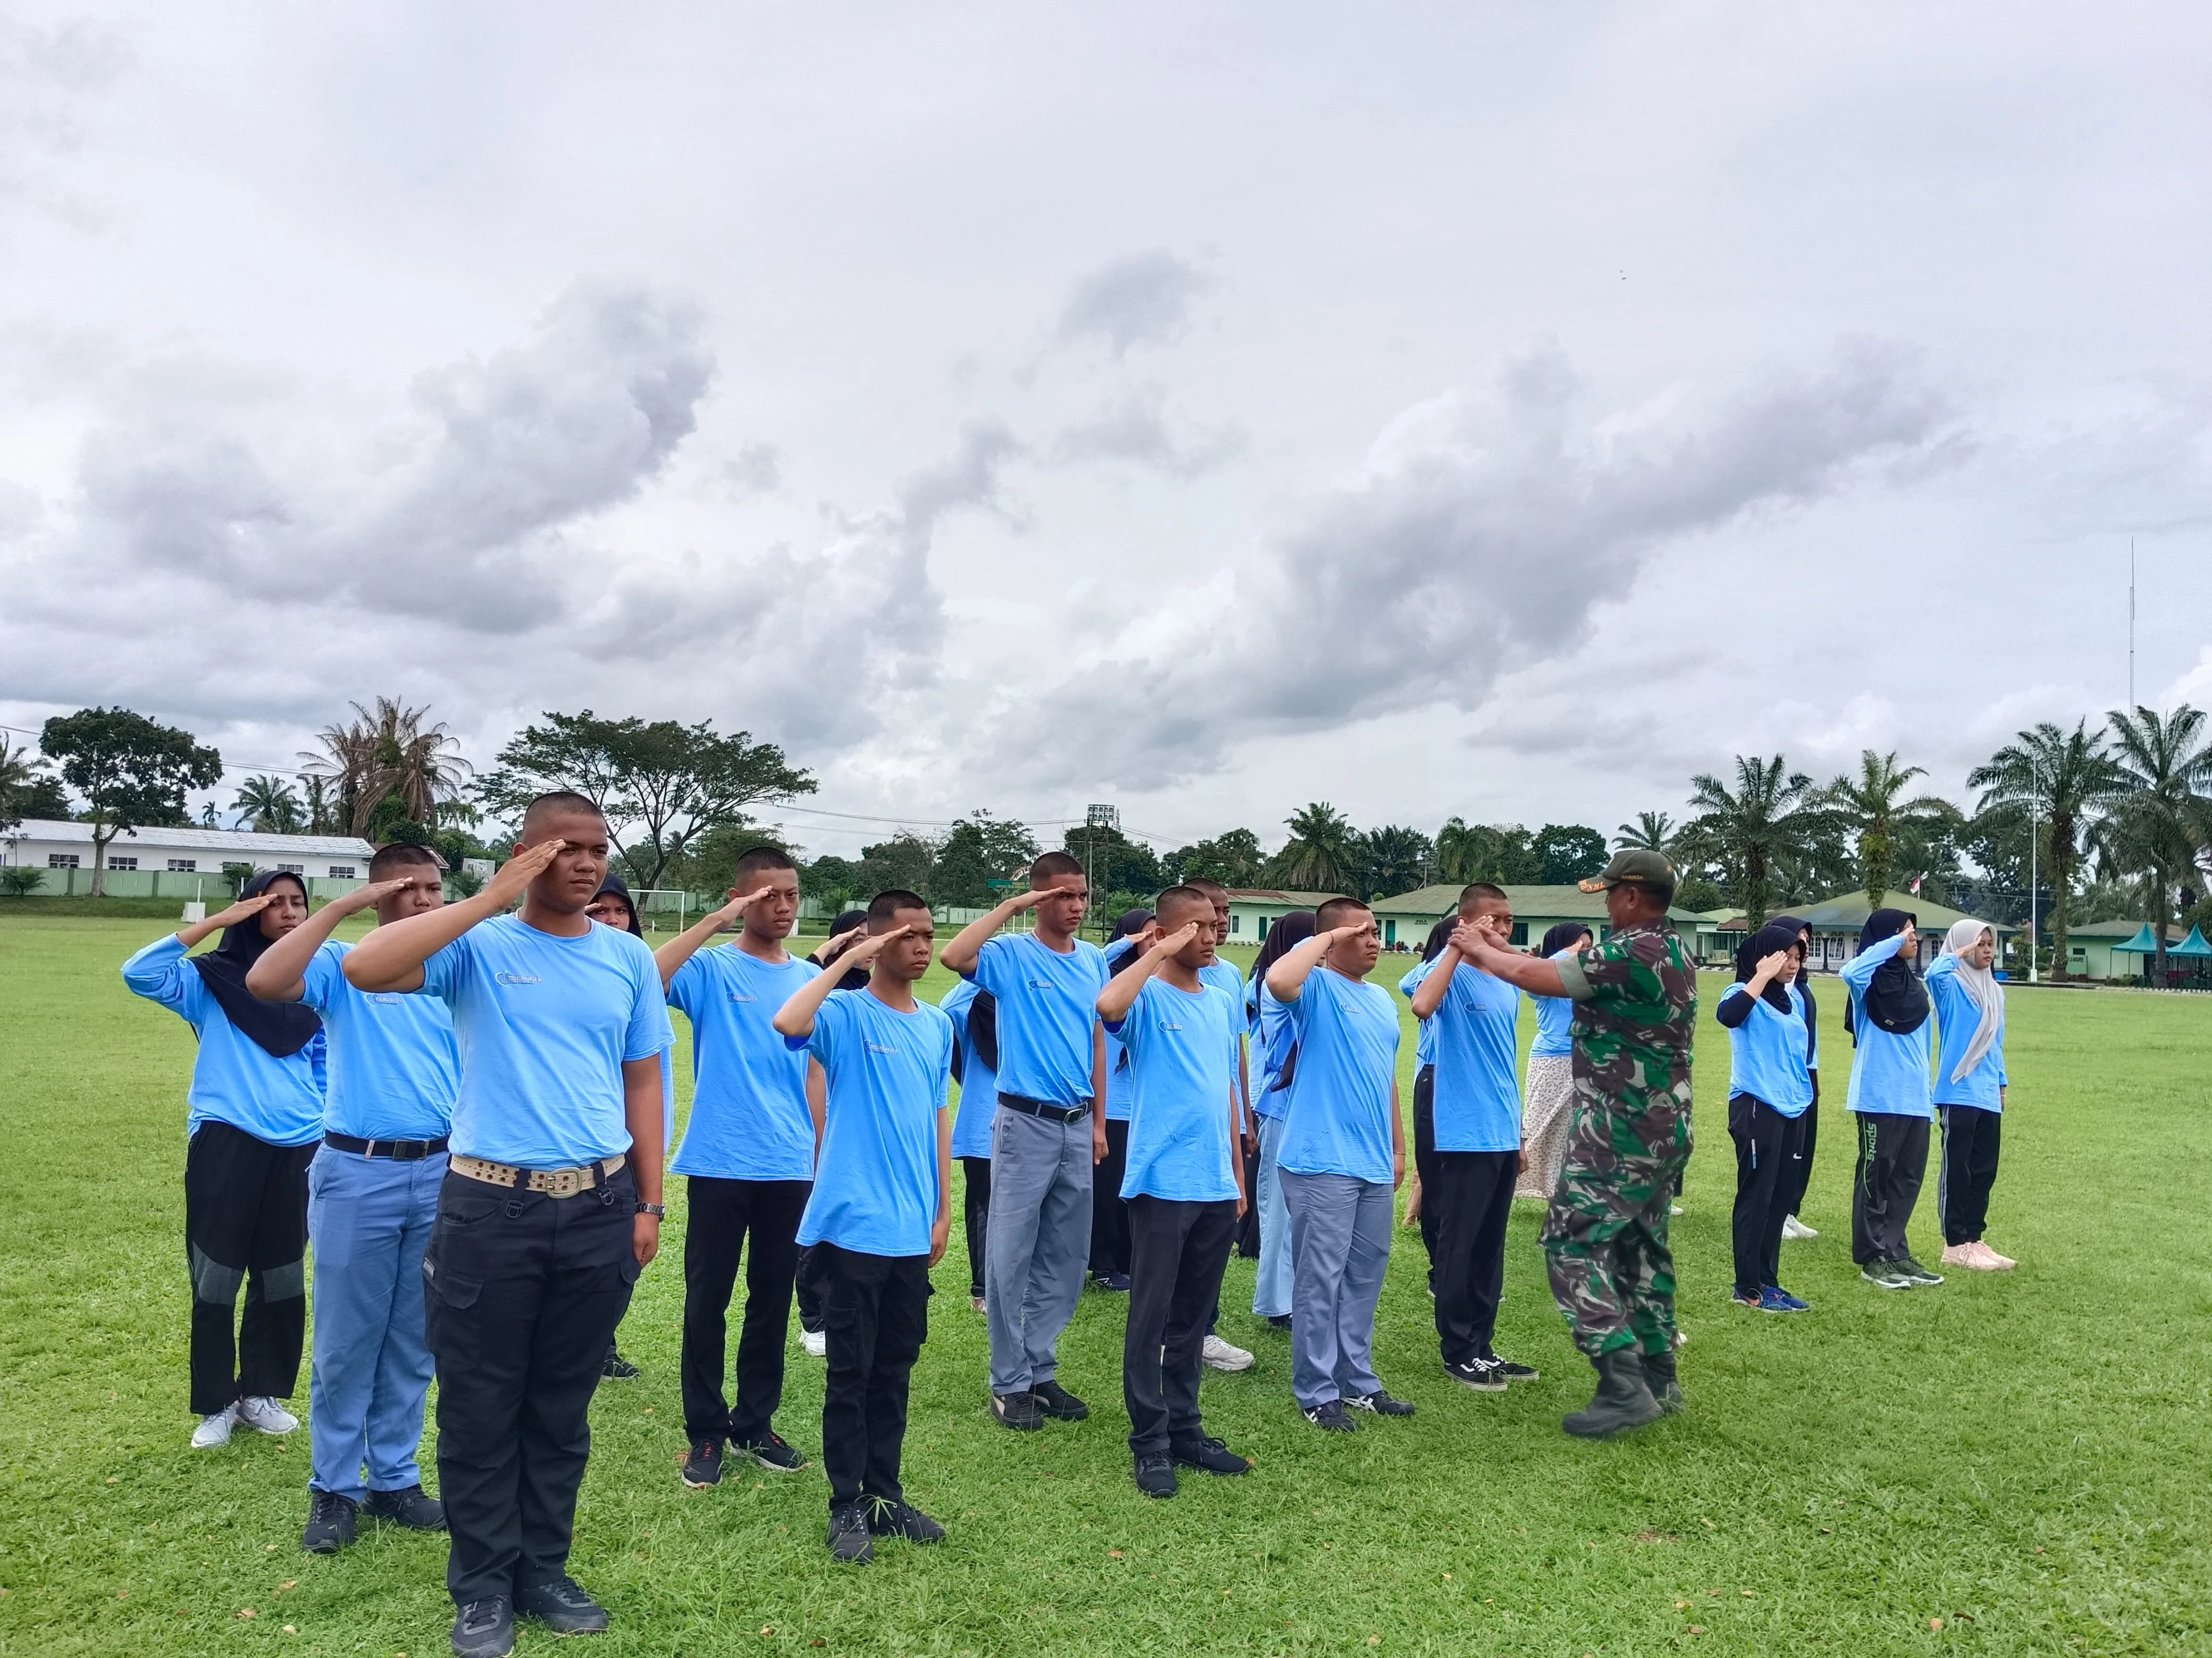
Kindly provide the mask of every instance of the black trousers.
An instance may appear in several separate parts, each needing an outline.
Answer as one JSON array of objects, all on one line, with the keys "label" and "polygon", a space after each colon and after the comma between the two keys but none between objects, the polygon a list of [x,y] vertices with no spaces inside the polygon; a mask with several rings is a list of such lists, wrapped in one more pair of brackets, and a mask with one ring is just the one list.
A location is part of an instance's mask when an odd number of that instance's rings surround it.
[{"label": "black trousers", "polygon": [[1860,1112],[1856,1115],[1857,1146],[1852,1204],[1852,1254],[1857,1265],[1899,1259],[1908,1254],[1907,1228],[1924,1176],[1930,1128],[1926,1118]]},{"label": "black trousers", "polygon": [[[685,1288],[681,1347],[681,1388],[686,1439],[692,1443],[727,1437],[740,1445],[768,1434],[781,1400],[789,1316],[799,1252],[795,1235],[811,1187],[810,1181],[740,1180],[688,1176],[684,1271]],[[725,1398],[726,1321],[743,1252],[746,1284],[744,1318],[735,1361],[735,1407]]]},{"label": "black trousers", "polygon": [[930,1286],[927,1255],[893,1257],[863,1254],[824,1242],[811,1246],[824,1291],[827,1370],[823,1411],[823,1465],[829,1479],[830,1509],[866,1497],[896,1503],[903,1500],[899,1474],[911,1371],[926,1339]]},{"label": "black trousers", "polygon": [[1433,1174],[1423,1179],[1422,1216],[1425,1222],[1433,1215],[1435,1319],[1443,1362],[1455,1364],[1490,1355],[1501,1292],[1506,1232],[1520,1157],[1516,1151],[1431,1151]]},{"label": "black trousers", "polygon": [[969,1263],[969,1293],[972,1300],[985,1295],[991,1160],[988,1157],[964,1157],[960,1159],[963,1179],[963,1214],[964,1233]]},{"label": "black trousers", "polygon": [[1961,1104],[1941,1106],[1942,1126],[1942,1159],[1938,1173],[1937,1204],[1939,1221],[1948,1246],[1980,1241],[1985,1227],[1989,1196],[1998,1169],[2002,1113]]},{"label": "black trousers", "polygon": [[1092,1187],[1091,1232],[1088,1268],[1094,1276],[1111,1272],[1127,1274],[1131,1270],[1131,1237],[1127,1204],[1118,1196],[1126,1166],[1128,1122],[1108,1119],[1105,1123],[1107,1150],[1105,1157],[1095,1166]]},{"label": "black trousers", "polygon": [[1248,1114],[1247,1121],[1252,1129],[1250,1139],[1239,1148],[1243,1169],[1243,1189],[1249,1196],[1244,1214],[1237,1223],[1235,1239],[1235,1253],[1247,1259],[1258,1260],[1261,1252],[1259,1226],[1259,1206],[1256,1198],[1261,1159],[1257,1135],[1257,1119]]},{"label": "black trousers", "polygon": [[1790,1212],[1790,1178],[1802,1120],[1786,1117],[1765,1101],[1747,1093],[1736,1093],[1728,1100],[1728,1126],[1736,1150],[1737,1186],[1732,1219],[1734,1287],[1736,1294],[1755,1296],[1764,1287],[1778,1284],[1779,1248],[1784,1219]]},{"label": "black trousers", "polygon": [[821,1272],[813,1260],[811,1248],[802,1247],[798,1250],[795,1273],[795,1291],[801,1329],[811,1333],[821,1332],[824,1326],[824,1286]]},{"label": "black trousers", "polygon": [[[207,1121],[189,1142],[185,1174],[185,1237],[193,1299],[190,1331],[190,1406],[195,1415],[213,1415],[245,1396],[289,1397],[296,1388],[305,1335],[307,1169],[319,1143],[289,1147],[271,1144],[227,1123]],[[241,1282],[246,1289],[242,1320],[235,1310]]]},{"label": "black trousers", "polygon": [[447,1582],[457,1605],[514,1592],[562,1576],[572,1540],[576,1501],[590,1447],[588,1410],[611,1335],[627,1308],[640,1270],[632,1246],[635,1187],[626,1166],[605,1187],[564,1198],[492,1186],[456,1174],[447,1176],[423,1266],[427,1338],[437,1367],[439,1488],[451,1535]]},{"label": "black trousers", "polygon": [[1204,1340],[1211,1322],[1237,1226],[1236,1203],[1176,1201],[1141,1194],[1128,1200],[1132,1282],[1123,1353],[1124,1402],[1132,1424],[1127,1443],[1134,1455],[1166,1454],[1171,1444],[1203,1436],[1198,1400]]},{"label": "black trousers", "polygon": [[1419,1235],[1429,1261],[1428,1284],[1433,1291],[1437,1283],[1437,1244],[1434,1214],[1431,1200],[1431,1185],[1436,1172],[1434,1118],[1434,1066],[1423,1064],[1417,1072],[1413,1088],[1413,1151],[1416,1174],[1421,1187],[1421,1204],[1417,1219]]},{"label": "black trousers", "polygon": [[1804,1199],[1808,1187],[1816,1143],[1820,1108],[1817,1097],[1797,1120],[1798,1137],[1784,1173],[1782,1199],[1785,1215],[1802,1215]]}]

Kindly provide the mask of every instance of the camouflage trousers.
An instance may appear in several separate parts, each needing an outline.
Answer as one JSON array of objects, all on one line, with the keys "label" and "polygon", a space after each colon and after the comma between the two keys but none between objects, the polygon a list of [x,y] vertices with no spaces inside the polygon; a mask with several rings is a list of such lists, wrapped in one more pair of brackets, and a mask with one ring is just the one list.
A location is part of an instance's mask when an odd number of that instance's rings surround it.
[{"label": "camouflage trousers", "polygon": [[1669,1351],[1674,1340],[1674,1273],[1668,1238],[1669,1210],[1692,1147],[1687,1111],[1674,1108],[1630,1115],[1579,1098],[1561,1172],[1540,1234],[1553,1292],[1578,1349],[1591,1358],[1631,1345],[1654,1355]]}]

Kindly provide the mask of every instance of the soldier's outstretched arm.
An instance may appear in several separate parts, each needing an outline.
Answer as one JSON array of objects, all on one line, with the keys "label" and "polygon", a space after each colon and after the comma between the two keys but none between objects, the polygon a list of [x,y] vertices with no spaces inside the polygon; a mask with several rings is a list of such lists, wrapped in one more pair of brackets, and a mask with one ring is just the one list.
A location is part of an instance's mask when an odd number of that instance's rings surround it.
[{"label": "soldier's outstretched arm", "polygon": [[1503,944],[1492,929],[1482,924],[1492,919],[1486,915],[1454,930],[1450,944],[1474,966],[1533,995],[1564,997],[1569,994],[1557,963],[1524,955]]}]

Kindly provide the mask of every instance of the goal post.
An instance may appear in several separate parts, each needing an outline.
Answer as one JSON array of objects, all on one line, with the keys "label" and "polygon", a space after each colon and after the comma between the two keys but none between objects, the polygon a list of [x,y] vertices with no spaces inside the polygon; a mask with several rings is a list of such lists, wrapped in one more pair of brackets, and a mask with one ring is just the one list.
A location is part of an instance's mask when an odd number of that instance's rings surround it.
[{"label": "goal post", "polygon": [[659,931],[652,918],[657,914],[664,916],[672,910],[676,918],[675,930],[679,932],[684,931],[690,894],[684,890],[649,889],[635,894],[640,924],[650,931]]}]

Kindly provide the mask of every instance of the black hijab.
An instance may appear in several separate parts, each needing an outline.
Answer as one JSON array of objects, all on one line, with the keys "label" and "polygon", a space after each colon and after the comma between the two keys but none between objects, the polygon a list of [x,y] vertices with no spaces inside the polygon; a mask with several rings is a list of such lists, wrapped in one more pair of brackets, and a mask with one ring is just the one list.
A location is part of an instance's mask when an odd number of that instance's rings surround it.
[{"label": "black hijab", "polygon": [[[869,914],[864,908],[840,912],[830,925],[830,936],[834,938],[865,925]],[[846,971],[836,987],[840,992],[864,989],[870,981],[867,969],[856,967]],[[828,970],[832,963],[817,956],[816,959],[818,965]],[[993,1067],[995,1071],[995,1023],[994,1018]]]},{"label": "black hijab", "polygon": [[[1125,939],[1131,939],[1152,924],[1155,918],[1154,912],[1139,908],[1125,912],[1118,920],[1108,941],[1109,945]],[[1139,961],[1146,952],[1132,946],[1118,954],[1109,970],[1109,977],[1117,975]]]},{"label": "black hijab", "polygon": [[978,987],[967,1008],[966,1016],[968,1032],[978,1060],[995,1074],[1000,1064],[995,996]]},{"label": "black hijab", "polygon": [[621,878],[609,873],[593,895],[593,903],[611,894],[622,899],[628,920],[623,929],[635,937],[643,938],[643,931],[635,904],[629,890]]},{"label": "black hijab", "polygon": [[1451,934],[1459,921],[1455,913],[1439,920],[1431,928],[1422,950],[1422,960],[1425,963],[1433,962],[1449,944]]},{"label": "black hijab", "polygon": [[1810,925],[1795,915],[1771,918],[1770,925],[1786,926],[1790,931],[1794,943],[1802,944],[1804,950],[1795,982],[1802,998],[1808,1031],[1808,1056],[1815,1051],[1817,1041],[1817,1010],[1814,993],[1809,978]]},{"label": "black hijab", "polygon": [[1586,936],[1594,936],[1594,929],[1584,922],[1564,921],[1556,924],[1547,930],[1540,944],[1539,955],[1547,960],[1573,945],[1577,939]]},{"label": "black hijab", "polygon": [[[1768,955],[1787,951],[1798,941],[1800,928],[1786,921],[1769,921],[1746,938],[1737,949],[1735,959],[1735,982],[1747,983],[1753,977],[1761,961]],[[1786,1017],[1795,1011],[1787,987],[1780,980],[1771,980],[1761,991],[1761,999]]]},{"label": "black hijab", "polygon": [[[1896,954],[1876,969],[1862,999],[1867,1016],[1880,1029],[1906,1035],[1920,1029],[1930,1011],[1928,993],[1912,966]],[[1901,933],[1908,924],[1917,925],[1917,917],[1901,909],[1882,908],[1873,911],[1860,931],[1858,946],[1860,951]],[[1847,1025],[1851,1025],[1855,1043],[1857,1032],[1847,1012]]]},{"label": "black hijab", "polygon": [[[1265,975],[1281,957],[1312,937],[1316,929],[1316,913],[1304,910],[1287,913],[1271,926],[1252,969],[1251,981],[1255,986],[1255,1019],[1259,996],[1263,993]],[[1297,1048],[1293,1041],[1269,1092],[1288,1090],[1293,1079]]]},{"label": "black hijab", "polygon": [[[274,941],[263,935],[258,913],[224,929],[217,948],[191,959],[191,963],[233,1026],[272,1057],[283,1060],[308,1045],[322,1028],[319,1015],[301,1002],[274,1002],[254,996],[246,987],[246,974]],[[240,888],[240,900],[261,896],[277,880],[289,880],[306,892],[303,878],[289,872],[264,871],[255,875]]]}]

